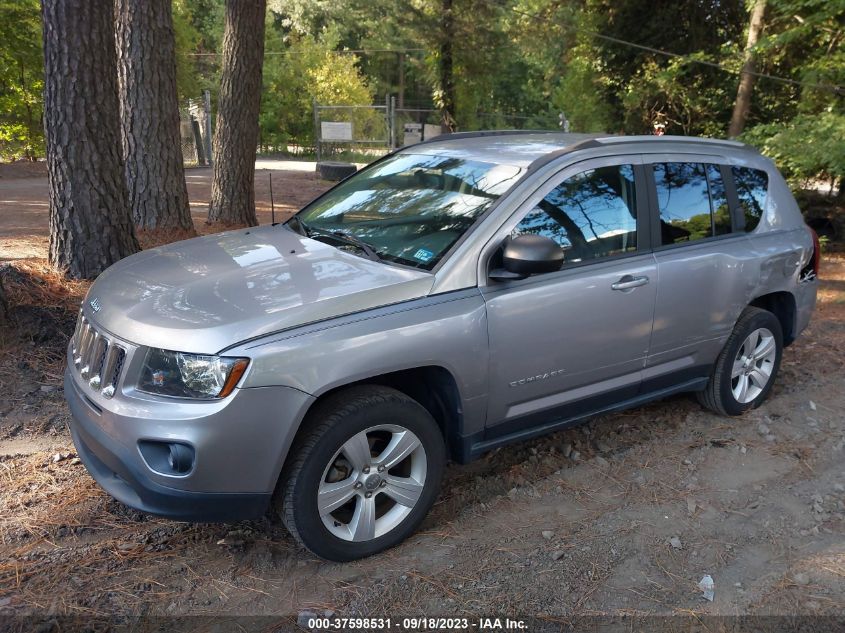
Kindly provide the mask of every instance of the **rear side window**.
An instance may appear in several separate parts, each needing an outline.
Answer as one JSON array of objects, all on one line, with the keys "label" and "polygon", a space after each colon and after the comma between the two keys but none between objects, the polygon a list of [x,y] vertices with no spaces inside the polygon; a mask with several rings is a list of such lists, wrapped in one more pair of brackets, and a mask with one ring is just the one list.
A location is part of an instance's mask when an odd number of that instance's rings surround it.
[{"label": "rear side window", "polygon": [[719,166],[712,164],[706,164],[706,172],[709,188],[715,235],[725,235],[732,232],[732,228],[731,215],[727,198],[725,186]]},{"label": "rear side window", "polygon": [[766,172],[756,169],[741,167],[733,167],[732,169],[737,195],[745,217],[745,231],[750,232],[756,228],[764,212],[767,195],[768,183],[768,176]]},{"label": "rear side window", "polygon": [[661,163],[653,165],[653,170],[660,216],[661,243],[665,245],[688,242],[731,233],[732,226],[725,185],[719,166],[713,164],[691,163]]},{"label": "rear side window", "polygon": [[575,263],[635,251],[637,247],[636,212],[637,207],[634,172],[632,165],[622,165],[596,168],[580,173],[565,180],[549,193],[538,205],[528,212],[512,232],[512,236],[523,234],[538,234],[551,238],[564,250],[566,263]]}]

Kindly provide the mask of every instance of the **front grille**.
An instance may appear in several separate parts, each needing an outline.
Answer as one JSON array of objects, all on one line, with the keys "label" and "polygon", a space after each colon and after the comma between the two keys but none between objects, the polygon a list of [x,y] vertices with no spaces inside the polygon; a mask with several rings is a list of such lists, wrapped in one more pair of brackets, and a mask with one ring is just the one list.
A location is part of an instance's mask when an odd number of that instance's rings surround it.
[{"label": "front grille", "polygon": [[101,392],[104,397],[111,398],[118,386],[127,350],[115,340],[100,331],[88,321],[81,311],[72,340],[72,361],[74,368],[80,376],[93,390]]}]

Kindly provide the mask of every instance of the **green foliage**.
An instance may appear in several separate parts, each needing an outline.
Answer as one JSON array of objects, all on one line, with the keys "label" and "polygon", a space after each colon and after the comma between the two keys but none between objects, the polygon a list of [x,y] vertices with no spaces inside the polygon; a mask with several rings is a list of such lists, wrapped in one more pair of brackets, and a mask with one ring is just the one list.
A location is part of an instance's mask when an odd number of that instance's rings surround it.
[{"label": "green foliage", "polygon": [[[356,56],[335,52],[331,43],[336,36],[326,32],[322,41],[310,35],[294,34],[286,35],[277,29],[268,27],[266,50],[270,54],[266,55],[263,76],[264,86],[260,119],[260,145],[265,146],[279,146],[291,141],[305,145],[314,145],[313,103],[337,105],[372,105],[374,97],[372,91],[358,69]],[[384,138],[384,130],[373,131],[373,126],[384,128],[384,118],[373,111],[339,111],[331,114],[334,121],[352,121],[354,132],[358,138],[369,133]]]},{"label": "green foliage", "polygon": [[44,142],[41,124],[43,105],[43,61],[41,42],[40,6],[38,0],[0,0],[0,62],[0,160],[10,160],[23,157],[34,158],[44,154]]},{"label": "green foliage", "polygon": [[[0,0],[0,111],[0,160],[42,157],[45,151],[42,124],[43,98],[43,62],[40,5],[38,0]],[[220,48],[223,30],[224,0],[174,0],[172,9],[175,39],[177,74],[177,87],[180,100],[200,97],[203,89],[210,89],[216,97],[219,76],[217,52]]]},{"label": "green foliage", "polygon": [[193,28],[199,35],[198,50],[202,52],[215,53],[222,51],[222,42],[224,30],[225,8],[225,0],[185,0],[183,8],[174,7],[174,12],[185,14]]},{"label": "green foliage", "polygon": [[614,125],[613,111],[605,96],[605,90],[594,63],[584,57],[576,56],[568,64],[560,80],[550,96],[554,110],[563,112],[569,121],[571,130],[581,132],[599,132],[612,130]]},{"label": "green foliage", "polygon": [[[313,144],[313,100],[334,105],[382,103],[386,95],[403,95],[406,106],[434,108],[441,96],[439,66],[443,43],[451,44],[456,92],[456,118],[459,129],[506,127],[556,127],[558,112],[565,112],[574,132],[650,133],[656,120],[666,123],[668,133],[724,137],[733,108],[749,20],[747,0],[684,0],[656,5],[650,0],[451,0],[453,22],[448,34],[442,18],[448,0],[268,0],[268,20],[260,128],[263,147],[278,146],[290,141]],[[845,97],[830,90],[793,85],[759,76],[756,81],[744,138],[774,158],[795,183],[817,178],[845,180]],[[768,0],[763,37],[755,49],[758,71],[813,84],[845,86],[845,0]],[[44,152],[41,124],[42,56],[38,0],[0,0],[0,157],[38,156]],[[173,0],[179,98],[198,98],[206,88],[216,100],[226,0]],[[383,137],[382,115],[372,110],[335,110],[328,116],[335,121],[351,120],[356,136]],[[669,56],[607,40],[599,34],[678,54]],[[724,71],[698,62],[720,65]]]},{"label": "green foliage", "polygon": [[190,98],[197,99],[205,88],[210,88],[197,63],[197,54],[200,50],[201,34],[194,24],[194,19],[189,6],[187,0],[174,0],[172,6],[172,13],[175,42],[177,89],[180,102]]},{"label": "green foliage", "polygon": [[204,90],[209,90],[212,98],[212,110],[215,110],[220,77],[220,66],[225,14],[225,0],[172,0],[172,15],[175,40],[175,51],[177,74],[177,88],[180,104],[185,104],[188,99],[200,100]]},{"label": "green foliage", "polygon": [[832,108],[818,114],[799,114],[787,121],[779,123],[757,125],[743,136],[743,140],[755,145],[776,161],[787,177],[797,186],[805,184],[808,180],[817,178],[832,179],[842,179],[845,174],[845,116],[841,111],[837,113]]},{"label": "green foliage", "polygon": [[698,54],[685,57],[673,58],[666,62],[648,58],[627,83],[624,93],[620,94],[624,114],[623,125],[626,131],[634,133],[652,133],[654,123],[659,120],[665,123],[670,133],[689,135],[719,137],[724,135],[725,121],[729,119],[735,90],[730,75],[722,75],[689,63],[693,59],[709,59],[707,55]]},{"label": "green foliage", "polygon": [[[798,184],[817,178],[839,181],[840,192],[845,184],[845,96],[822,88],[788,86],[780,90],[785,95],[760,122],[745,133],[743,139],[756,145],[775,160],[793,183]],[[845,0],[771,0],[769,17],[770,27],[759,48],[761,56],[772,61],[777,73],[805,82],[821,85],[845,86]]]}]

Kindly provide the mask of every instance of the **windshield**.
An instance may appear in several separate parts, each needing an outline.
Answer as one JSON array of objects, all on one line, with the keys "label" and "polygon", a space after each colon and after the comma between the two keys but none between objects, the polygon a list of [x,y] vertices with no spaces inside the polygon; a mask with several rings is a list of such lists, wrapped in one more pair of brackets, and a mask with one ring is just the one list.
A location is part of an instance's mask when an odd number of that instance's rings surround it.
[{"label": "windshield", "polygon": [[403,153],[388,158],[356,174],[301,211],[297,216],[312,237],[341,232],[370,247],[381,259],[430,270],[493,202],[517,181],[523,170],[517,166],[495,164],[454,157],[409,154]]}]

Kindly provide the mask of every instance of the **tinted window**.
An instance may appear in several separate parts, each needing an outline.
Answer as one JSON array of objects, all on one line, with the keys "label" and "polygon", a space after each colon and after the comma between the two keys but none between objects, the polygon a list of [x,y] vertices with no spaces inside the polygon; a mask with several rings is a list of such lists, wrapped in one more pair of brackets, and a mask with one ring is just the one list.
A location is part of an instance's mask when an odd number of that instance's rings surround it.
[{"label": "tinted window", "polygon": [[755,169],[740,167],[733,167],[732,169],[738,197],[745,216],[745,231],[752,231],[758,224],[764,212],[767,194],[768,178],[767,173]]},{"label": "tinted window", "polygon": [[565,262],[570,263],[598,258],[636,250],[636,195],[633,169],[629,164],[588,170],[566,180],[553,190],[533,209],[522,220],[513,231],[513,235],[526,234],[540,234],[555,240],[565,251]]},{"label": "tinted window", "polygon": [[732,227],[731,216],[727,199],[725,187],[720,169],[717,165],[707,164],[706,171],[709,187],[712,210],[713,210],[713,222],[716,235],[724,235],[732,232]]},{"label": "tinted window", "polygon": [[661,226],[662,244],[669,244],[692,241],[712,236],[711,211],[707,180],[704,165],[697,163],[661,163],[653,166]]},{"label": "tinted window", "polygon": [[661,231],[661,241],[663,245],[693,241],[709,237],[730,234],[732,230],[731,215],[727,198],[724,180],[719,166],[714,164],[688,163],[663,163],[654,165],[653,169],[660,215]]},{"label": "tinted window", "polygon": [[314,237],[340,231],[368,244],[384,259],[430,270],[486,209],[520,179],[523,169],[517,166],[490,163],[451,156],[425,155],[399,153],[362,170],[305,208],[297,215]]}]

